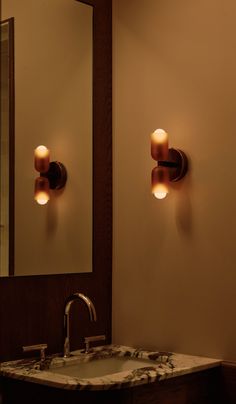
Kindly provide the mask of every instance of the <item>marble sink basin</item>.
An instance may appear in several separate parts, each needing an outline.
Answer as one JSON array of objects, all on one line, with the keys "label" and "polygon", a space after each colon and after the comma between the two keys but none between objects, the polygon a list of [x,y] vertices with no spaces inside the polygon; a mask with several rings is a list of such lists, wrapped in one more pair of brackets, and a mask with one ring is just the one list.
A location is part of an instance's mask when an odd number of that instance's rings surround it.
[{"label": "marble sink basin", "polygon": [[109,358],[103,358],[91,360],[87,362],[82,361],[75,364],[69,364],[59,367],[50,367],[49,371],[57,374],[66,375],[72,377],[76,377],[84,379],[89,379],[98,377],[107,376],[117,373],[133,370],[139,369],[146,368],[157,365],[157,362],[147,359],[138,359],[130,357],[111,357]]},{"label": "marble sink basin", "polygon": [[46,366],[45,370],[55,379],[63,378],[70,382],[76,379],[80,385],[84,386],[88,385],[94,388],[102,386],[106,383],[115,385],[123,383],[129,383],[135,379],[141,379],[149,377],[152,372],[156,377],[156,372],[159,365],[166,364],[170,359],[171,354],[164,352],[154,352],[118,345],[108,345],[92,349],[88,354],[80,350],[74,351],[69,358],[57,357],[53,357],[48,363],[46,360]]},{"label": "marble sink basin", "polygon": [[174,377],[206,369],[220,365],[222,361],[215,359],[185,355],[175,353],[137,349],[121,345],[106,345],[101,347],[96,347],[86,354],[83,350],[73,351],[69,358],[64,358],[59,355],[50,355],[46,357],[42,367],[38,358],[24,359],[8,362],[0,363],[0,376],[17,379],[24,381],[46,385],[52,387],[71,390],[105,390],[127,388],[139,385],[163,380],[167,378]]}]

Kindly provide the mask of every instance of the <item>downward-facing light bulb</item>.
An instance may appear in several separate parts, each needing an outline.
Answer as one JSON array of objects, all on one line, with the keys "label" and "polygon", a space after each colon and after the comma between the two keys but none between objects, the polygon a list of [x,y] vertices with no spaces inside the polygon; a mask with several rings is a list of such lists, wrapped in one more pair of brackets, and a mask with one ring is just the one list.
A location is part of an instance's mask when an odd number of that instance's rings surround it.
[{"label": "downward-facing light bulb", "polygon": [[35,199],[36,201],[39,205],[43,205],[47,204],[47,203],[49,200],[50,199],[48,194],[45,192],[43,191],[41,191],[36,194],[38,195],[35,195]]},{"label": "downward-facing light bulb", "polygon": [[46,205],[50,198],[49,191],[49,182],[47,178],[43,177],[37,177],[35,181],[35,187],[34,198],[36,202],[40,205]]},{"label": "downward-facing light bulb", "polygon": [[155,198],[159,199],[163,199],[167,196],[168,192],[168,189],[166,185],[164,184],[157,184],[154,188],[152,192],[155,197]]},{"label": "downward-facing light bulb", "polygon": [[168,192],[168,182],[169,176],[167,167],[156,166],[152,171],[152,194],[158,199],[163,199],[167,196]]}]

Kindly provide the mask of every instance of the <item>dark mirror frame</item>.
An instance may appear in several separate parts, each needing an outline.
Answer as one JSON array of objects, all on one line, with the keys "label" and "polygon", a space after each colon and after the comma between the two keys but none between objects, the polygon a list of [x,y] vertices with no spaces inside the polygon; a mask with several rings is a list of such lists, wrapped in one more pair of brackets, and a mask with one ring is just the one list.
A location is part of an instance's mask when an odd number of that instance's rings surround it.
[{"label": "dark mirror frame", "polygon": [[9,124],[8,128],[9,136],[9,149],[8,153],[9,159],[9,242],[8,263],[8,267],[9,275],[14,275],[14,171],[15,149],[15,104],[14,81],[14,18],[10,18],[5,20],[1,21],[1,24],[8,23],[8,29],[9,37],[8,35],[9,51],[8,69],[9,85],[9,105],[8,109],[9,113]]},{"label": "dark mirror frame", "polygon": [[71,328],[71,349],[77,349],[83,346],[83,337],[89,335],[106,334],[106,344],[111,342],[111,322],[112,236],[112,11],[111,0],[89,0],[81,2],[94,7],[93,16],[93,182],[93,272],[89,273],[54,275],[40,275],[0,278],[0,361],[23,357],[22,346],[40,343],[48,343],[48,353],[62,352],[63,342],[63,317],[65,300],[73,292],[80,291],[92,299],[96,309],[98,318],[96,323],[90,323],[86,308],[82,304],[78,304],[78,315],[74,313]]}]

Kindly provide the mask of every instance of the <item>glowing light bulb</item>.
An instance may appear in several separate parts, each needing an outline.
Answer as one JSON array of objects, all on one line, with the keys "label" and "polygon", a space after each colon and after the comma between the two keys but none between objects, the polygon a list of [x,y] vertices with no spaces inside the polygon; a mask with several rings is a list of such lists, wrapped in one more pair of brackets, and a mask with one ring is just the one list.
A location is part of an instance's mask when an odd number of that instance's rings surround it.
[{"label": "glowing light bulb", "polygon": [[158,199],[163,199],[167,196],[168,192],[168,186],[169,176],[168,167],[156,166],[152,171],[152,194]]},{"label": "glowing light bulb", "polygon": [[156,143],[163,143],[167,141],[168,139],[168,135],[166,131],[162,129],[156,129],[153,133],[152,135],[153,139]]},{"label": "glowing light bulb", "polygon": [[37,177],[35,181],[35,187],[34,198],[37,203],[41,205],[46,205],[50,198],[49,191],[49,181],[47,178],[43,177]]},{"label": "glowing light bulb", "polygon": [[168,192],[168,187],[164,184],[155,184],[157,185],[153,188],[152,192],[155,197],[155,198],[159,199],[163,199],[167,196]]},{"label": "glowing light bulb", "polygon": [[35,154],[36,152],[37,157],[41,158],[45,157],[49,155],[49,151],[48,148],[43,145],[38,146],[35,150]]},{"label": "glowing light bulb", "polygon": [[35,198],[36,202],[40,205],[46,205],[49,200],[50,199],[49,194],[43,191],[38,192],[35,196]]},{"label": "glowing light bulb", "polygon": [[46,147],[42,145],[41,145],[37,147],[34,152],[34,156],[35,168],[38,172],[43,173],[47,172],[49,169],[49,158],[50,158],[49,154],[49,149]]},{"label": "glowing light bulb", "polygon": [[160,160],[167,160],[169,151],[168,150],[168,133],[166,132],[162,129],[156,129],[151,135],[151,154],[153,159],[157,161]]}]

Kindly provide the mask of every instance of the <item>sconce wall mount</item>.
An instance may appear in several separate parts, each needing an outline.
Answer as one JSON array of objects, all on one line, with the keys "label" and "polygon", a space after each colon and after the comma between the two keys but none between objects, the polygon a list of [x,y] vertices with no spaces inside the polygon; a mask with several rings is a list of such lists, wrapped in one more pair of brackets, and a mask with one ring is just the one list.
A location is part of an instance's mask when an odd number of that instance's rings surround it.
[{"label": "sconce wall mount", "polygon": [[50,189],[54,190],[58,190],[62,189],[65,185],[67,180],[67,172],[65,166],[61,162],[57,161],[50,162],[49,151],[45,146],[41,145],[35,149],[34,157],[34,161],[35,169],[41,174],[35,181],[35,200],[41,205],[45,205],[48,201],[50,199],[49,192]]},{"label": "sconce wall mount", "polygon": [[46,173],[44,172],[40,173],[41,178],[42,177],[46,177],[49,181],[49,185],[50,189],[54,189],[58,190],[64,187],[66,183],[67,179],[67,172],[65,167],[62,163],[57,161],[54,161],[49,163],[49,168],[47,172]]},{"label": "sconce wall mount", "polygon": [[175,182],[180,180],[184,177],[188,170],[188,160],[186,154],[181,150],[173,148],[168,149],[168,160],[161,160],[157,161],[157,166],[164,167],[168,167],[169,169],[169,179],[171,182]]},{"label": "sconce wall mount", "polygon": [[168,193],[168,182],[176,182],[182,179],[186,174],[188,170],[188,160],[186,154],[182,150],[168,147],[168,134],[162,129],[158,129],[151,134],[151,154],[153,159],[157,161],[157,165],[152,171],[152,192],[157,199],[161,199],[165,198]]}]

